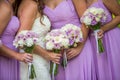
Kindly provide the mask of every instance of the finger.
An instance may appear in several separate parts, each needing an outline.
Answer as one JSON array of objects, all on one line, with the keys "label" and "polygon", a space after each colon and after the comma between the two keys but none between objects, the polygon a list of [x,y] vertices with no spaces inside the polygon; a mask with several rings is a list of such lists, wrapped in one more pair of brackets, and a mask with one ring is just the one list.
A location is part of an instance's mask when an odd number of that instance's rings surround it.
[{"label": "finger", "polygon": [[60,62],[54,61],[52,61],[53,63],[60,64]]},{"label": "finger", "polygon": [[55,59],[55,61],[59,63],[60,61],[60,59]]},{"label": "finger", "polygon": [[72,59],[74,56],[75,58],[75,54],[71,54],[68,58],[68,59]]},{"label": "finger", "polygon": [[69,58],[72,54],[72,52],[69,52],[67,55],[68,60]]},{"label": "finger", "polygon": [[99,31],[97,34],[97,35],[101,35],[103,33]]},{"label": "finger", "polygon": [[73,56],[72,52],[68,57],[68,59],[71,59],[72,55]]},{"label": "finger", "polygon": [[98,38],[102,38],[103,36],[103,34],[99,34],[98,37]]},{"label": "finger", "polygon": [[25,59],[25,62],[30,63],[32,63],[32,60],[29,59]]},{"label": "finger", "polygon": [[33,55],[31,54],[27,54],[28,56],[33,57]]},{"label": "finger", "polygon": [[33,61],[33,59],[32,58],[28,58],[27,56],[26,60]]},{"label": "finger", "polygon": [[101,39],[103,36],[104,35],[100,35],[99,38]]},{"label": "finger", "polygon": [[67,52],[68,53],[72,50],[70,49],[68,49]]},{"label": "finger", "polygon": [[56,57],[53,59],[59,59],[59,61],[61,57]]},{"label": "finger", "polygon": [[61,54],[55,54],[56,57],[61,57],[63,55]]},{"label": "finger", "polygon": [[28,59],[32,61],[33,59],[33,57],[27,55],[26,54],[25,59]]}]

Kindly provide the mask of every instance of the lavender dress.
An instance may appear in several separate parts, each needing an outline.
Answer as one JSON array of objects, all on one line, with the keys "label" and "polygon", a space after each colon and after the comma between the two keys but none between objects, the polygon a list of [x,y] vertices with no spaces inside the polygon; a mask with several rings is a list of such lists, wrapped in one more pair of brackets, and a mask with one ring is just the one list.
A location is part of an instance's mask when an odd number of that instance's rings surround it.
[{"label": "lavender dress", "polygon": [[[1,56],[0,57],[0,80],[19,80],[19,65],[18,61],[7,57]],[[15,37],[15,35],[19,27],[19,21],[17,17],[13,16],[10,21],[8,25],[3,33],[1,37],[3,44],[13,50],[17,51],[13,45],[13,41]]]},{"label": "lavender dress", "polygon": [[[57,76],[56,75],[56,80],[95,80],[96,75],[94,69],[93,54],[91,46],[90,41],[91,40],[87,39],[86,43],[82,52],[78,56],[74,58],[69,61],[68,62],[67,66],[65,70],[59,65],[59,72]],[[44,13],[48,16],[50,20],[52,25],[52,29],[56,29],[60,28],[66,24],[70,23],[80,27],[81,26],[78,15],[77,14],[75,10],[73,5],[72,0],[65,0],[59,4],[55,9],[52,9],[46,6],[44,10]]]},{"label": "lavender dress", "polygon": [[[106,32],[105,33],[103,39],[103,43],[105,48],[105,52],[101,54],[100,55],[96,53],[96,45],[94,36],[90,35],[90,40],[92,44],[92,46],[94,50],[96,65],[97,72],[98,78],[98,80],[120,80],[120,29],[116,27],[116,28],[113,29]],[[107,18],[106,24],[107,23],[109,23],[112,19],[111,13],[109,11],[105,6],[102,1],[103,0],[98,0],[98,1],[94,3],[89,7],[95,7],[102,8],[108,13]]]}]

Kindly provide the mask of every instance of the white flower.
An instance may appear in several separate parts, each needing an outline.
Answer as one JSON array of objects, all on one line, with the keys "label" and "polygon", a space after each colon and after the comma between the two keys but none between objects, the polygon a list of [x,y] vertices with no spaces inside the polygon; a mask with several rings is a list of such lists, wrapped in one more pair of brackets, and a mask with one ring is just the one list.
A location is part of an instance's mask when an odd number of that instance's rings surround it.
[{"label": "white flower", "polygon": [[95,17],[95,19],[98,23],[100,20],[100,18],[99,17]]},{"label": "white flower", "polygon": [[17,42],[18,46],[16,46],[17,48],[19,46],[22,47],[24,46],[24,40],[20,39],[22,40],[20,40]]},{"label": "white flower", "polygon": [[50,41],[46,43],[46,49],[49,50],[53,50],[54,46],[53,42]]},{"label": "white flower", "polygon": [[78,36],[75,40],[76,43],[80,42],[80,38]]},{"label": "white flower", "polygon": [[53,41],[54,39],[54,43],[58,43],[62,42],[62,38],[61,40],[60,36],[55,36],[57,37],[54,37]]},{"label": "white flower", "polygon": [[63,48],[68,48],[70,46],[69,41],[69,39],[63,39],[61,44],[65,47]]},{"label": "white flower", "polygon": [[33,46],[34,44],[33,39],[29,38],[27,38],[26,41],[26,46],[29,47]]},{"label": "white flower", "polygon": [[87,17],[84,17],[83,22],[87,25],[91,25],[92,19],[88,17],[90,16],[85,16]]},{"label": "white flower", "polygon": [[48,33],[45,38],[45,40],[50,40],[51,38],[51,37]]}]

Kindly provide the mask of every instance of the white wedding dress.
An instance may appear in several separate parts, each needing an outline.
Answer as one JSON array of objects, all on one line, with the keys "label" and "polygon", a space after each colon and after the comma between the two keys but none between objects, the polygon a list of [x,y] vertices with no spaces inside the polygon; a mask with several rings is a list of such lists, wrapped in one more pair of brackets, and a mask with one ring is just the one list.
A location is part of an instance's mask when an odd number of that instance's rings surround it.
[{"label": "white wedding dress", "polygon": [[[49,61],[48,61],[39,55],[35,54],[33,54],[33,63],[35,70],[37,78],[33,80],[51,80],[49,72],[49,68],[50,64],[49,66]],[[43,40],[45,36],[48,32],[50,29],[51,24],[50,23],[49,19],[44,15],[42,19],[42,22],[43,24],[40,23],[40,17],[35,20],[33,25],[32,30],[38,33],[40,38],[38,39],[40,39],[39,46],[42,46],[40,47],[45,48],[44,44],[44,40]],[[22,62],[20,64],[20,80],[28,80],[28,65]]]}]

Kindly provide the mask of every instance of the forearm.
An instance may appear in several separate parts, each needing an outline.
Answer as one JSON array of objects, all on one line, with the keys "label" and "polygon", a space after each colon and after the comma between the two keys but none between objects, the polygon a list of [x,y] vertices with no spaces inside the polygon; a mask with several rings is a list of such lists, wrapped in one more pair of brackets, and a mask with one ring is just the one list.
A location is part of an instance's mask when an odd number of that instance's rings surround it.
[{"label": "forearm", "polygon": [[35,46],[34,50],[34,54],[35,53],[45,58],[46,59],[48,59],[49,55],[48,56],[48,51],[39,46]]},{"label": "forearm", "polygon": [[[81,17],[87,8],[87,5],[86,0],[73,0],[74,5],[77,13],[78,13],[79,18],[81,18]],[[89,27],[88,29],[83,23],[81,26],[81,29],[83,33],[83,38],[84,40],[83,42],[84,44],[88,36]]]},{"label": "forearm", "polygon": [[117,26],[120,22],[120,16],[116,16],[113,20],[106,24],[102,27],[101,28],[104,32],[108,31],[116,27],[117,27]]},{"label": "forearm", "polygon": [[18,53],[14,51],[3,45],[0,47],[0,54],[7,57],[17,59],[17,55]]},{"label": "forearm", "polygon": [[83,45],[86,41],[88,37],[89,29],[90,28],[86,27],[83,23],[81,27],[81,28],[83,35],[83,43],[82,41]]}]

